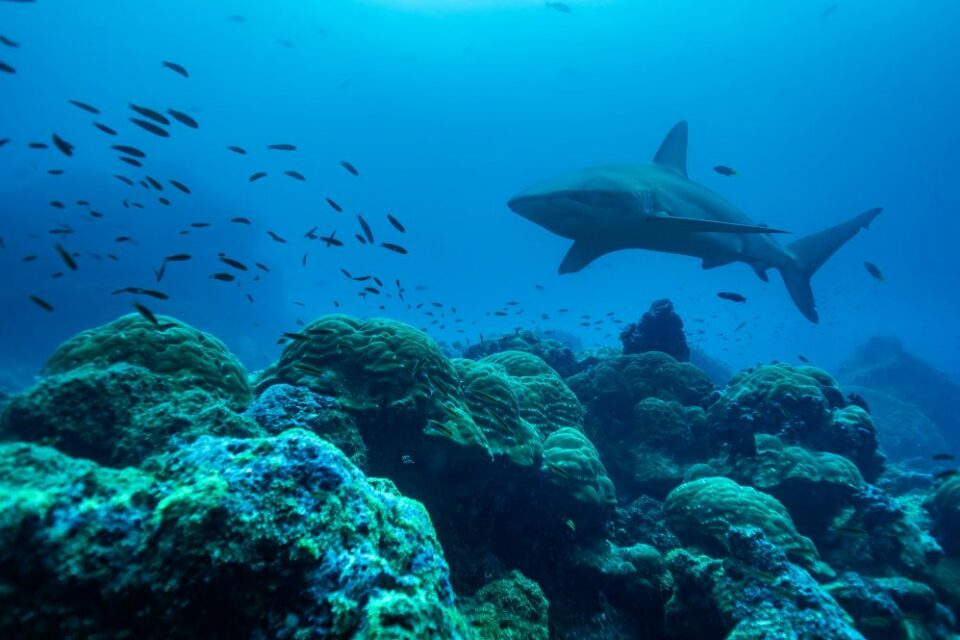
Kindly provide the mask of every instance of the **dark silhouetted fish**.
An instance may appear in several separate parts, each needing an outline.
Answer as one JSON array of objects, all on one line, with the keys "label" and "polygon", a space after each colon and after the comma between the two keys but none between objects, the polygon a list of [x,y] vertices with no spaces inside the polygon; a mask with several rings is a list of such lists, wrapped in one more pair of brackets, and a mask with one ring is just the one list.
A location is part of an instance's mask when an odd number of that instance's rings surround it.
[{"label": "dark silhouetted fish", "polygon": [[165,258],[165,262],[181,262],[191,260],[193,257],[189,254],[173,254]]},{"label": "dark silhouetted fish", "polygon": [[341,166],[350,173],[355,176],[359,176],[359,172],[350,162],[341,160],[340,163]]},{"label": "dark silhouetted fish", "polygon": [[338,213],[343,211],[342,207],[336,202],[330,198],[326,198],[326,201],[330,207],[334,209]]},{"label": "dark silhouetted fish", "polygon": [[399,245],[392,243],[386,242],[382,242],[381,245],[382,247],[394,252],[404,255],[408,253],[407,249]]},{"label": "dark silhouetted fish", "polygon": [[87,103],[75,100],[69,100],[69,103],[84,111],[94,114],[101,114],[100,110],[96,107]]},{"label": "dark silhouetted fish", "polygon": [[168,179],[168,182],[177,189],[186,194],[191,194],[191,190],[187,186],[180,182],[172,179]]},{"label": "dark silhouetted fish", "polygon": [[169,108],[167,112],[169,115],[182,124],[188,127],[195,129],[199,128],[198,122],[188,114]]},{"label": "dark silhouetted fish", "polygon": [[38,306],[46,311],[50,312],[54,312],[54,307],[49,303],[43,299],[39,297],[34,295],[30,295],[29,298]]},{"label": "dark silhouetted fish", "polygon": [[0,71],[11,74],[15,74],[16,72],[15,68],[4,62],[0,60]]},{"label": "dark silhouetted fish", "polygon": [[65,171],[61,169],[51,169],[46,172],[50,175],[62,175]]},{"label": "dark silhouetted fish", "polygon": [[301,181],[305,181],[306,179],[302,174],[296,171],[292,170],[288,170],[284,172],[284,174],[296,180]]},{"label": "dark silhouetted fish", "polygon": [[296,146],[292,144],[280,143],[276,144],[271,144],[267,146],[267,150],[292,151],[298,150]]},{"label": "dark silhouetted fish", "polygon": [[245,217],[235,217],[231,218],[230,222],[235,223],[248,225],[252,224],[251,220]]},{"label": "dark silhouetted fish", "polygon": [[77,271],[78,266],[74,259],[64,247],[60,244],[56,244],[55,249],[58,254],[62,260],[70,270]]},{"label": "dark silhouetted fish", "polygon": [[150,122],[137,118],[130,118],[130,121],[149,132],[160,137],[168,137],[171,135],[166,130]]},{"label": "dark silhouetted fish", "polygon": [[64,203],[60,201],[52,201],[49,203],[51,207],[58,209],[64,209],[65,207]]},{"label": "dark silhouetted fish", "polygon": [[123,154],[137,158],[145,158],[146,156],[145,152],[137,148],[131,146],[125,145],[113,145],[111,148]]},{"label": "dark silhouetted fish", "polygon": [[326,244],[327,248],[331,246],[342,247],[344,243],[335,237],[336,231],[334,231],[328,236],[321,236],[320,239]]},{"label": "dark silhouetted fish", "polygon": [[362,215],[356,213],[358,221],[360,224],[366,239],[369,243],[374,243],[374,238],[373,233],[371,228]]},{"label": "dark silhouetted fish", "polygon": [[884,276],[878,267],[874,264],[865,260],[864,266],[867,271],[872,277],[881,282],[885,280]]},{"label": "dark silhouetted fish", "polygon": [[120,181],[129,186],[136,186],[133,180],[123,175],[115,174],[113,177]]},{"label": "dark silhouetted fish", "polygon": [[274,232],[269,230],[267,232],[270,237],[276,242],[286,244],[287,241],[283,238]]},{"label": "dark silhouetted fish", "polygon": [[195,222],[189,225],[193,228],[206,228],[212,225],[210,224],[212,223],[204,222]]},{"label": "dark silhouetted fish", "polygon": [[716,294],[719,298],[738,303],[742,303],[746,302],[746,297],[740,294],[733,292],[720,292]]},{"label": "dark silhouetted fish", "polygon": [[162,114],[152,109],[131,103],[130,102],[129,108],[141,115],[154,121],[166,126],[170,124],[170,120]]},{"label": "dark silhouetted fish", "polygon": [[154,326],[159,328],[160,324],[158,320],[154,314],[146,307],[138,302],[134,302],[134,306],[137,311],[140,315]]},{"label": "dark silhouetted fish", "polygon": [[173,71],[178,74],[186,78],[189,78],[189,74],[187,70],[182,66],[176,63],[168,61],[163,61],[162,66]]},{"label": "dark silhouetted fish", "polygon": [[365,245],[368,244],[367,239],[363,236],[358,233],[354,235],[356,236],[355,237],[361,245]]},{"label": "dark silhouetted fish", "polygon": [[94,126],[101,131],[109,135],[114,136],[119,135],[116,131],[110,127],[104,124],[97,122],[93,122]]},{"label": "dark silhouetted fish", "polygon": [[227,149],[237,154],[242,155],[246,155],[247,151],[243,148],[238,146],[228,146]]},{"label": "dark silhouetted fish", "polygon": [[255,266],[265,272],[269,272],[270,270],[267,266],[261,263],[257,262],[256,264],[255,262]]},{"label": "dark silhouetted fish", "polygon": [[211,275],[210,278],[215,280],[227,282],[231,282],[235,280],[235,276],[232,274],[224,272],[220,272]]},{"label": "dark silhouetted fish", "polygon": [[165,261],[161,263],[161,264],[159,269],[154,271],[156,278],[156,282],[161,282],[165,274],[167,262]]},{"label": "dark silhouetted fish", "polygon": [[251,183],[261,179],[267,176],[267,172],[257,172],[253,174],[248,179]]},{"label": "dark silhouetted fish", "polygon": [[145,180],[157,191],[163,191],[164,189],[163,185],[158,181],[150,176],[145,176]]},{"label": "dark silhouetted fish", "polygon": [[712,168],[718,174],[730,177],[738,175],[738,172],[732,168],[724,165],[718,165]]},{"label": "dark silhouetted fish", "polygon": [[404,225],[393,216],[391,214],[387,214],[386,216],[391,225],[401,233],[405,233],[406,229]]},{"label": "dark silhouetted fish", "polygon": [[951,453],[937,453],[932,456],[932,459],[938,461],[951,461],[956,459],[955,455]]},{"label": "dark silhouetted fish", "polygon": [[137,159],[124,156],[120,156],[118,159],[130,165],[138,168],[142,167],[142,163]]},{"label": "dark silhouetted fish", "polygon": [[220,256],[219,258],[221,262],[231,267],[241,271],[246,271],[248,270],[247,266],[242,263],[238,261],[224,256]]},{"label": "dark silhouetted fish", "polygon": [[74,145],[66,141],[55,133],[52,136],[52,140],[57,149],[66,156],[71,157],[73,154]]},{"label": "dark silhouetted fish", "polygon": [[11,48],[19,48],[19,43],[1,34],[0,35],[0,43]]}]

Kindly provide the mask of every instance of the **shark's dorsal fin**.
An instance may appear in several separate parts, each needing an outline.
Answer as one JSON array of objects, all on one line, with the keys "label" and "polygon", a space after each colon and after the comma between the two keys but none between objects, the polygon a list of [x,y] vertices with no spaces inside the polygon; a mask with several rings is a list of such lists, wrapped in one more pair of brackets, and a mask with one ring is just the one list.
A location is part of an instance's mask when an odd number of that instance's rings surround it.
[{"label": "shark's dorsal fin", "polygon": [[688,141],[688,125],[685,120],[677,123],[668,133],[661,144],[654,158],[654,163],[671,169],[686,177],[686,161]]}]

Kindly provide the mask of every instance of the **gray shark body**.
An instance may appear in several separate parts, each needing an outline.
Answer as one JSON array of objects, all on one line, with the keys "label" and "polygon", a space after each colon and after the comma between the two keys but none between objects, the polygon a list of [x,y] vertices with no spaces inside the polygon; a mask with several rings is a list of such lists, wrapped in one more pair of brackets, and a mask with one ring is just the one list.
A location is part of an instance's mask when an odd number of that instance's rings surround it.
[{"label": "gray shark body", "polygon": [[591,168],[547,181],[515,196],[507,204],[513,211],[555,233],[575,241],[560,265],[560,274],[579,271],[602,255],[622,249],[644,249],[700,257],[704,269],[738,262],[747,263],[765,282],[767,269],[774,268],[781,273],[791,296],[802,313],[813,322],[819,320],[809,280],[815,271],[841,246],[862,228],[866,228],[881,210],[873,209],[831,228],[801,239],[789,245],[780,245],[773,236],[787,232],[757,224],[724,198],[689,179],[686,172],[687,124],[680,121],[668,134],[651,164]]}]

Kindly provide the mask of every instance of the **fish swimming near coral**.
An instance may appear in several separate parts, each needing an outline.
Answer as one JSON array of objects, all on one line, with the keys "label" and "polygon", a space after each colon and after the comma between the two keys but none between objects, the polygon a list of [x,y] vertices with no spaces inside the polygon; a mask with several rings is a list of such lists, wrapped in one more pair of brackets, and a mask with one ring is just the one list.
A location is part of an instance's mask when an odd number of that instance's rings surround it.
[{"label": "fish swimming near coral", "polygon": [[624,249],[644,249],[693,256],[701,259],[703,268],[709,269],[737,262],[747,263],[764,282],[771,267],[780,271],[791,298],[804,316],[814,323],[819,319],[810,282],[811,277],[835,252],[862,229],[867,229],[882,209],[871,209],[838,225],[799,239],[787,245],[781,245],[773,237],[786,231],[757,224],[724,198],[688,178],[686,167],[688,124],[683,120],[671,129],[662,143],[651,164],[598,167],[555,178],[518,194],[508,201],[508,206],[516,213],[559,235],[575,241],[558,268],[561,274],[577,272],[607,253]]}]

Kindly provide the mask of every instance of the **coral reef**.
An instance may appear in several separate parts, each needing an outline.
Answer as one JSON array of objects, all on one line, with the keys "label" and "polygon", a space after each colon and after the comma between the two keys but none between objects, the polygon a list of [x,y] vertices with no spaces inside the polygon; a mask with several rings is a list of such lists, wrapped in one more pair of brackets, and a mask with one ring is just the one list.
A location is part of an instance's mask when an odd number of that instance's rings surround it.
[{"label": "coral reef", "polygon": [[463,350],[463,358],[478,359],[505,351],[517,351],[529,353],[537,356],[541,359],[561,376],[565,378],[576,373],[582,368],[570,346],[560,341],[542,336],[525,329],[518,329],[514,332],[506,334],[492,340],[486,340],[470,346]]},{"label": "coral reef", "polygon": [[936,491],[930,507],[934,523],[933,532],[947,553],[954,556],[960,556],[960,476],[956,476],[941,484]]},{"label": "coral reef", "polygon": [[690,360],[690,350],[687,344],[682,320],[676,312],[670,300],[662,299],[652,303],[648,311],[644,313],[639,322],[627,325],[620,334],[624,354],[632,354],[656,351],[666,353],[678,361],[685,362]]},{"label": "coral reef", "polygon": [[173,452],[150,460],[142,469],[110,470],[34,445],[12,444],[0,446],[0,480],[4,502],[0,522],[0,577],[3,587],[0,627],[13,636],[29,626],[34,636],[106,635],[152,638],[191,637],[286,637],[453,638],[464,629],[449,580],[447,567],[424,508],[398,495],[388,481],[369,482],[338,450],[308,432],[294,430],[263,440],[204,437]]},{"label": "coral reef", "polygon": [[512,571],[503,578],[490,582],[463,603],[462,608],[477,638],[491,639],[498,638],[505,640],[549,640],[548,613],[549,602],[538,585],[518,571]]}]

